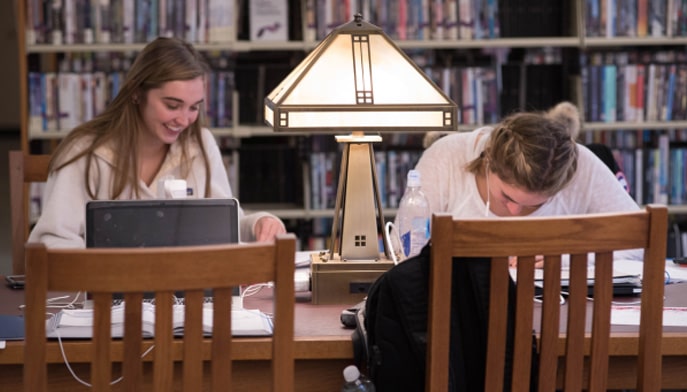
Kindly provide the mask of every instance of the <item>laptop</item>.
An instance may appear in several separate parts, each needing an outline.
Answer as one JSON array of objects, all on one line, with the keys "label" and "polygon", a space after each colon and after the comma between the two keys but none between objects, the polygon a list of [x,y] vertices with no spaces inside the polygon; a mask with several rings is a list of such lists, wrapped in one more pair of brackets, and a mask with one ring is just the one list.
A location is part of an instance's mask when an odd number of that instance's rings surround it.
[{"label": "laptop", "polygon": [[117,200],[113,201],[97,200],[88,202],[86,206],[86,222],[85,227],[86,247],[91,248],[118,247],[149,247],[239,243],[239,229],[238,200],[231,198],[223,199],[167,199],[145,200]]},{"label": "laptop", "polygon": [[[221,199],[163,199],[141,200],[96,200],[88,202],[86,206],[86,222],[85,226],[86,248],[185,246],[230,243],[239,243],[239,224],[238,201],[232,197]],[[242,309],[239,288],[235,286],[233,299],[234,311],[243,312],[251,312]],[[235,336],[246,335],[245,327],[250,327],[237,322],[232,327]],[[251,330],[250,335],[271,335],[270,327],[258,332]],[[113,306],[121,304],[122,295],[115,293],[113,297]],[[178,302],[183,305],[183,292],[177,292]],[[152,299],[152,293],[143,293],[146,300]],[[206,299],[211,300],[210,293],[206,293]]]}]

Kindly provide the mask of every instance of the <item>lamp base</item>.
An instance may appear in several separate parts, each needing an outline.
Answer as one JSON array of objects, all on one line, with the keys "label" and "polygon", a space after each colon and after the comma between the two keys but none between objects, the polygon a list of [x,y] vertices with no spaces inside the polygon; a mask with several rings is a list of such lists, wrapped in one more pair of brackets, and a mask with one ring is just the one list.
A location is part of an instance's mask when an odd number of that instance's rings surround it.
[{"label": "lamp base", "polygon": [[330,259],[328,254],[322,254],[312,253],[311,258],[312,304],[353,304],[361,301],[366,297],[370,287],[380,275],[392,267],[394,263],[381,254],[377,261],[367,260],[343,261],[337,257]]}]

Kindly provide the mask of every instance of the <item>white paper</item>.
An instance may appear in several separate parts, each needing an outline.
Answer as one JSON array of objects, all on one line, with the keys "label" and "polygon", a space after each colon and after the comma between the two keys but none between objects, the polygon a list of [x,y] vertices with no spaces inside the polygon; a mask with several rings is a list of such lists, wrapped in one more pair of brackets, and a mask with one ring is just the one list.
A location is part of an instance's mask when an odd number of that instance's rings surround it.
[{"label": "white paper", "polygon": [[[640,317],[640,306],[612,306],[611,320],[611,324],[620,325],[639,325]],[[664,307],[663,312],[663,326],[687,326],[687,307]]]}]

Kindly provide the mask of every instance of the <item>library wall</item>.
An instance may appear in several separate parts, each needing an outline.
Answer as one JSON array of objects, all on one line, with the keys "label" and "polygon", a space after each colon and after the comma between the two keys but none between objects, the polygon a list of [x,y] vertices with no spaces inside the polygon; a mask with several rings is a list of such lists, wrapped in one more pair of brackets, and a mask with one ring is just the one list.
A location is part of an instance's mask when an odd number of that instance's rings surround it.
[{"label": "library wall", "polygon": [[[544,110],[565,99],[577,103],[584,116],[583,143],[602,142],[612,147],[627,176],[634,196],[639,203],[662,202],[669,204],[673,217],[687,216],[684,172],[687,120],[687,51],[687,0],[630,1],[612,0],[532,0],[510,1],[445,0],[438,2],[410,1],[354,1],[314,0],[260,3],[289,6],[280,10],[288,27],[280,30],[282,41],[267,45],[258,41],[260,34],[274,34],[269,24],[259,33],[250,24],[256,17],[250,1],[213,0],[168,2],[172,13],[159,13],[152,25],[139,17],[148,1],[131,0],[130,19],[116,19],[106,40],[97,28],[93,31],[94,44],[84,44],[90,38],[57,17],[37,24],[44,27],[29,33],[32,44],[20,52],[27,56],[28,104],[31,113],[28,129],[22,130],[31,151],[42,151],[56,138],[104,106],[137,50],[158,33],[180,35],[197,45],[212,66],[208,95],[207,120],[222,146],[231,184],[246,209],[267,209],[281,216],[302,241],[302,248],[326,247],[336,188],[340,149],[330,136],[277,136],[265,127],[262,116],[263,99],[331,29],[351,20],[355,12],[361,9],[364,19],[382,28],[457,104],[461,132],[494,122],[517,110]],[[422,134],[405,135],[383,135],[383,143],[375,147],[383,204],[389,219],[403,191],[407,169],[412,168],[422,152]],[[60,100],[61,92],[44,90],[45,79],[77,82],[83,75],[102,82],[101,98],[77,117],[50,114],[50,100],[45,111],[47,96]],[[236,22],[213,30],[199,20],[221,22],[228,11],[236,16]],[[196,28],[184,29],[178,18],[192,15]],[[63,40],[72,40],[75,49],[61,50]],[[64,98],[71,102],[79,90],[74,88]],[[28,7],[36,1],[19,1]],[[188,4],[203,5],[196,10]]]}]

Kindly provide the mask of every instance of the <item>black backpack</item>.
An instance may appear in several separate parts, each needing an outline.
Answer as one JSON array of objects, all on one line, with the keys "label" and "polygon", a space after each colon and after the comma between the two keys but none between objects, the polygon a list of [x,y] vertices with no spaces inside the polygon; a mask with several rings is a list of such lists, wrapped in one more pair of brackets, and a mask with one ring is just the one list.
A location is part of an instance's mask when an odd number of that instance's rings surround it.
[{"label": "black backpack", "polygon": [[[425,382],[426,342],[430,245],[426,245],[419,255],[408,259],[381,275],[370,288],[365,305],[358,313],[358,324],[353,336],[357,366],[367,368],[368,374],[375,384],[377,392],[423,391]],[[488,315],[489,278],[490,268],[488,263],[481,259],[456,259],[453,266],[451,337],[449,381],[450,391],[480,391],[484,389],[484,366],[486,359],[486,331]],[[505,380],[509,384],[511,368],[513,326],[513,313],[511,308],[507,342]],[[509,296],[515,296],[515,285],[510,279]],[[533,358],[536,358],[536,347],[533,339]]]}]

